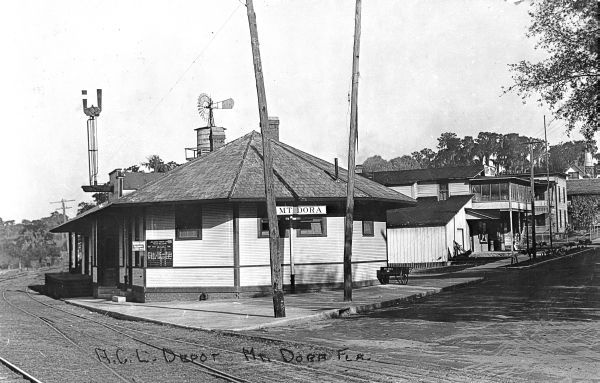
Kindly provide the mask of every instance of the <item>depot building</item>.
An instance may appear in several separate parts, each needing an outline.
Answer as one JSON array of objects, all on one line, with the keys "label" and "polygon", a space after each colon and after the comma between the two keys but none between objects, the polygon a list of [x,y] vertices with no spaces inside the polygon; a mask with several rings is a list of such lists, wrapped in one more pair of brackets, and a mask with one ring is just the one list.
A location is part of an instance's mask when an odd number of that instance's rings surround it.
[{"label": "depot building", "polygon": [[[181,299],[189,300],[262,295],[271,292],[271,278],[268,223],[266,211],[262,153],[262,136],[256,132],[251,132],[211,152],[204,154],[127,194],[112,199],[108,204],[92,209],[56,228],[52,232],[69,232],[79,245],[75,247],[80,273],[91,275],[94,295],[98,297],[114,294],[116,288],[131,300],[142,302]],[[278,125],[271,124],[267,133],[271,142],[280,239],[279,245],[283,255],[283,278],[285,291],[304,291],[343,285],[344,220],[347,183],[347,172],[330,163],[278,141]],[[352,267],[354,284],[358,286],[377,283],[376,271],[387,264],[386,239],[386,210],[415,205],[415,200],[363,177],[356,177]]]}]

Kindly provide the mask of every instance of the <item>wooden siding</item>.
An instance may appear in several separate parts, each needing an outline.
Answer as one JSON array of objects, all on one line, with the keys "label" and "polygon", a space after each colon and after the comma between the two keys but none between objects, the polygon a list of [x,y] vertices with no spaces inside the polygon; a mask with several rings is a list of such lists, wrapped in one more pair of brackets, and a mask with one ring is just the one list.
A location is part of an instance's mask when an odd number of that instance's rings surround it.
[{"label": "wooden siding", "polygon": [[[295,268],[295,282],[297,285],[304,284],[342,283],[344,278],[343,269],[343,263],[329,264],[322,265],[318,264],[312,265],[297,265]],[[358,263],[352,263],[352,276],[354,282],[368,281],[377,279],[377,270],[386,266],[386,260],[376,262]],[[290,267],[287,265],[283,268],[284,278],[284,285],[290,285]]]},{"label": "wooden siding", "polygon": [[471,194],[470,187],[468,182],[452,182],[448,184],[449,188],[449,194],[450,196],[459,195],[466,195]]},{"label": "wooden siding", "polygon": [[159,209],[155,208],[149,209],[147,215],[147,222],[146,239],[173,239],[173,267],[206,266],[233,266],[233,218],[231,204],[223,205],[202,205],[202,240],[175,240],[175,216],[173,211],[163,208]]},{"label": "wooden siding", "polygon": [[150,268],[146,270],[146,287],[192,287],[215,286],[233,286],[233,268]]},{"label": "wooden siding", "polygon": [[[332,276],[336,278],[343,261],[344,233],[344,217],[329,217],[327,219],[327,237],[296,237],[296,229],[292,235],[292,242],[293,256],[295,265],[296,283],[327,283],[339,281],[329,280]],[[240,286],[270,285],[269,250],[269,238],[258,238],[258,222],[256,216],[256,208],[251,205],[241,205],[240,213]],[[366,261],[379,261],[379,263],[372,263],[368,272],[357,274],[355,281],[375,279],[376,269],[385,264],[386,254],[386,242],[385,238],[386,228],[385,222],[374,222],[374,236],[366,237],[362,235],[362,221],[355,221],[353,227],[353,261],[357,262]],[[284,264],[290,265],[290,238],[282,238],[284,254]],[[289,283],[289,266],[285,266],[285,271],[288,275],[286,283]],[[263,267],[243,267],[252,265],[260,265]]]},{"label": "wooden siding", "polygon": [[446,252],[446,226],[440,226],[438,227],[398,228],[391,228],[387,230],[388,238],[388,259],[389,263],[415,263],[438,262],[445,260]]},{"label": "wooden siding", "polygon": [[433,183],[431,184],[418,184],[417,189],[417,197],[421,198],[422,197],[437,197],[438,195],[438,184]]},{"label": "wooden siding", "polygon": [[394,186],[390,188],[400,193],[410,197],[413,198],[415,198],[413,185],[406,185],[402,186]]},{"label": "wooden siding", "polygon": [[97,267],[92,267],[92,281],[93,283],[97,283],[98,282],[97,271]]}]

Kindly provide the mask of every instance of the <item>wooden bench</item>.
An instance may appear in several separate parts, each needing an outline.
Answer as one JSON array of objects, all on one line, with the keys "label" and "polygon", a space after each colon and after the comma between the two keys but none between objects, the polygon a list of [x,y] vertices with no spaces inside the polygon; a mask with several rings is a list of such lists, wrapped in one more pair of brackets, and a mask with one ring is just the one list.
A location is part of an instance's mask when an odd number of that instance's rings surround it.
[{"label": "wooden bench", "polygon": [[386,267],[381,267],[377,272],[377,278],[381,284],[388,284],[391,276],[400,284],[405,285],[408,283],[408,275],[410,271],[410,267],[406,266],[390,266]]}]

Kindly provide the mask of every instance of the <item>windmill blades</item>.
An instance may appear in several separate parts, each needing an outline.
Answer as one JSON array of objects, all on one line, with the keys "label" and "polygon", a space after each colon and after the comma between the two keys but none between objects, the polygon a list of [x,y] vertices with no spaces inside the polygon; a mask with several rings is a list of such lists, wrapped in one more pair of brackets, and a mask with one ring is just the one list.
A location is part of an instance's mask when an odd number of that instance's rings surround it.
[{"label": "windmill blades", "polygon": [[201,117],[206,120],[209,118],[210,110],[213,107],[211,98],[210,98],[207,94],[203,93],[198,97],[198,101],[197,105],[198,111]]}]

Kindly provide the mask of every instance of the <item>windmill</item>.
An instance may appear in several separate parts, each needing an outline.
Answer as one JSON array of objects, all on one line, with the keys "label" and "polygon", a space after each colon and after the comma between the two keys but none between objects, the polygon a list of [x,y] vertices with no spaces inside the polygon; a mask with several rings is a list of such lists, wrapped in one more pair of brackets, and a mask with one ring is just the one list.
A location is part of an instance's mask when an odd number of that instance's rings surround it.
[{"label": "windmill", "polygon": [[230,98],[222,101],[214,102],[209,95],[205,93],[201,93],[198,98],[197,103],[197,109],[201,118],[206,121],[206,126],[195,129],[197,133],[197,146],[193,148],[186,148],[186,159],[189,160],[215,150],[224,145],[225,137],[224,128],[215,126],[213,109],[232,109],[234,105],[234,100]]},{"label": "windmill", "polygon": [[232,109],[234,105],[234,100],[230,98],[222,101],[216,102],[213,101],[208,94],[202,93],[198,98],[197,108],[201,118],[207,121],[207,127],[215,127],[214,122],[213,109]]}]

